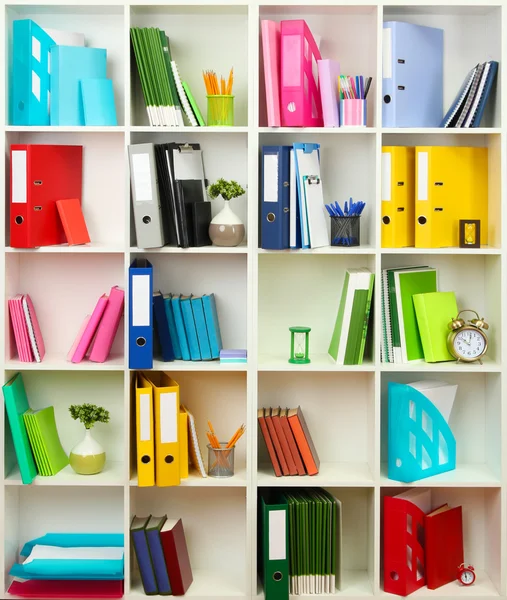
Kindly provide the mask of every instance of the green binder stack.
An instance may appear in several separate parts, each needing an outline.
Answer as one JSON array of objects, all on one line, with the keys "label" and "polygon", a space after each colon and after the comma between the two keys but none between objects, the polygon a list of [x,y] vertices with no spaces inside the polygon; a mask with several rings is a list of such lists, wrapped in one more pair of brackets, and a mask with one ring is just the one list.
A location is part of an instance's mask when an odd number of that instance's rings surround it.
[{"label": "green binder stack", "polygon": [[54,411],[54,407],[50,406],[43,409],[35,411],[31,409],[27,410],[23,416],[28,436],[39,474],[43,476],[48,476],[55,475],[69,464],[68,458],[61,444],[56,426]]}]

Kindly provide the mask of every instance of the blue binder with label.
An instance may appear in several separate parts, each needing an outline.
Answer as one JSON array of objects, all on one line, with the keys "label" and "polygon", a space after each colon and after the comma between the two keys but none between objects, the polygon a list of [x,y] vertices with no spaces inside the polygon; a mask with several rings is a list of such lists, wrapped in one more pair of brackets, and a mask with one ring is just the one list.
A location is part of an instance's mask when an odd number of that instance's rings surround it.
[{"label": "blue binder with label", "polygon": [[272,249],[277,250],[289,248],[290,220],[290,146],[263,146],[262,151],[261,176],[261,248],[266,249]]},{"label": "blue binder with label", "polygon": [[129,369],[151,369],[153,365],[153,305],[152,301],[153,293],[153,266],[147,259],[135,259],[129,269]]},{"label": "blue binder with label", "polygon": [[439,127],[443,116],[443,29],[416,25],[410,23],[390,21],[384,23],[383,34],[383,71],[382,92],[383,98],[382,127]]}]

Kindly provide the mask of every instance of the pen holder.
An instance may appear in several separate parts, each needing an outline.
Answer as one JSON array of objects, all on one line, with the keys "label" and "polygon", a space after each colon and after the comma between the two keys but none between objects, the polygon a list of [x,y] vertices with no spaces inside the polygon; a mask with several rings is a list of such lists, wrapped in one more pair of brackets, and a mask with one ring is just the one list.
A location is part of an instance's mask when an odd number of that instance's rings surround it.
[{"label": "pen holder", "polygon": [[331,217],[331,246],[360,246],[360,216],[352,216],[350,217]]},{"label": "pen holder", "polygon": [[230,95],[207,95],[208,102],[207,111],[207,126],[234,126],[234,96]]},{"label": "pen holder", "polygon": [[222,478],[232,477],[234,474],[234,455],[235,447],[230,448],[226,448],[226,443],[220,443],[221,448],[214,448],[208,443],[208,473],[209,477]]},{"label": "pen holder", "polygon": [[366,126],[367,120],[367,101],[364,99],[344,99],[339,102],[340,126],[346,127],[347,126]]}]

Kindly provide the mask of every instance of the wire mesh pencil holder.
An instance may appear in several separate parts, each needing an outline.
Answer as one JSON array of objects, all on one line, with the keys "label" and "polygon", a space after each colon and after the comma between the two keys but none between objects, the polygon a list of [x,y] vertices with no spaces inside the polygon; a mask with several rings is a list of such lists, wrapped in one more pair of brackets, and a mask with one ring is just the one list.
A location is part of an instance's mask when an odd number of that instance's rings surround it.
[{"label": "wire mesh pencil holder", "polygon": [[331,246],[360,246],[360,216],[354,216],[348,217],[331,217]]},{"label": "wire mesh pencil holder", "polygon": [[207,98],[208,102],[207,109],[207,126],[234,126],[234,95],[208,95]]},{"label": "wire mesh pencil holder", "polygon": [[221,448],[214,448],[209,444],[207,445],[208,449],[208,473],[209,477],[222,478],[232,477],[234,474],[234,453],[235,447],[230,448],[226,448],[227,443],[220,443]]}]

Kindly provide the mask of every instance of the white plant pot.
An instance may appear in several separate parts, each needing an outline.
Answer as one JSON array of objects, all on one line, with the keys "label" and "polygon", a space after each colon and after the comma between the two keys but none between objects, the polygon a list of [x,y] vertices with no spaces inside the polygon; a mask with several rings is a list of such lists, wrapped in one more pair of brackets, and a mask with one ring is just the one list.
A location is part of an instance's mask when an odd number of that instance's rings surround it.
[{"label": "white plant pot", "polygon": [[106,454],[101,444],[92,437],[91,430],[85,429],[85,436],[82,441],[77,444],[72,450],[69,457],[69,462],[74,471],[79,474],[86,475],[96,474],[102,471],[104,467],[106,459]]},{"label": "white plant pot", "polygon": [[209,227],[209,235],[213,244],[218,246],[229,247],[237,246],[243,241],[245,234],[245,226],[239,218],[233,211],[230,206],[230,201],[224,199],[224,207],[212,220]]}]

